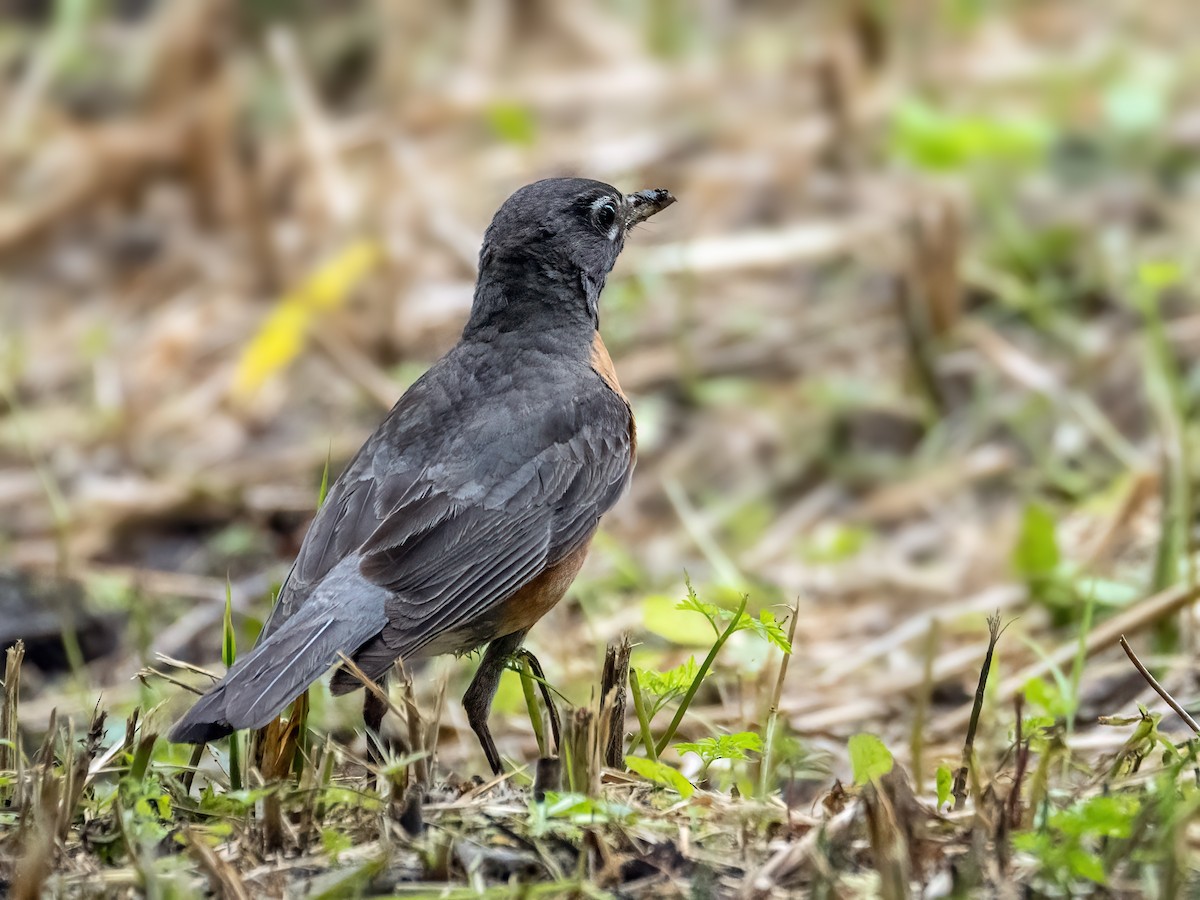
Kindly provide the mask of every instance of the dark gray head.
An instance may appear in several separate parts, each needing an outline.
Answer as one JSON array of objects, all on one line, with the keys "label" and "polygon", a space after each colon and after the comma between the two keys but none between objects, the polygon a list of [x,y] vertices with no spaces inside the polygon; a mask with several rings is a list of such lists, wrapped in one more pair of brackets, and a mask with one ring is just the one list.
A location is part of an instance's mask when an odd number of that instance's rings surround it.
[{"label": "dark gray head", "polygon": [[534,320],[549,327],[559,322],[598,322],[598,295],[624,244],[625,237],[633,227],[676,201],[667,189],[648,190],[626,195],[602,182],[579,178],[556,178],[539,181],[517,190],[499,209],[486,232],[480,256],[479,279],[467,332],[489,325],[506,331]]}]

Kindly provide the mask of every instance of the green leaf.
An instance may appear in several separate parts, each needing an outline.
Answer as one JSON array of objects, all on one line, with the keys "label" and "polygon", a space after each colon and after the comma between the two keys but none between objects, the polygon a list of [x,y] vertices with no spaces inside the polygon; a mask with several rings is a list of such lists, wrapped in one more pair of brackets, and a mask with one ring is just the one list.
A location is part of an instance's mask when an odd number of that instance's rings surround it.
[{"label": "green leaf", "polygon": [[1055,686],[1040,678],[1035,677],[1028,680],[1024,686],[1023,690],[1026,700],[1033,706],[1043,711],[1055,719],[1067,715],[1071,710],[1071,703]]},{"label": "green leaf", "polygon": [[893,769],[894,761],[890,752],[878,737],[864,732],[853,736],[849,739],[848,748],[854,780],[856,784],[862,786],[887,774]]},{"label": "green leaf", "polygon": [[702,614],[708,621],[715,633],[719,635],[721,630],[718,623],[723,618],[727,618],[729,613],[717,606],[700,600],[690,580],[690,576],[685,574],[686,597],[676,605],[675,609],[681,611],[693,611]]},{"label": "green leaf", "polygon": [[242,789],[229,791],[224,795],[227,800],[237,804],[245,810],[252,808],[255,804],[278,791],[280,785],[276,784],[267,787]]},{"label": "green leaf", "polygon": [[[714,635],[719,637],[735,616],[733,611],[700,599],[689,578],[685,573],[686,597],[674,606],[675,620],[669,623],[666,632],[676,643],[685,643],[681,638],[674,636],[680,625],[678,618],[678,612],[691,612],[701,614],[708,622]],[[747,614],[740,614],[734,625],[733,632],[751,630],[786,654],[791,653],[791,645],[775,614],[768,610],[762,610],[757,619]],[[696,634],[701,645],[710,643],[712,639],[706,634]],[[739,598],[739,605],[743,607],[748,597],[743,593]]]},{"label": "green leaf", "polygon": [[540,803],[531,799],[531,809],[537,808],[539,812],[547,818],[565,819],[578,824],[599,824],[607,822],[633,823],[637,817],[636,811],[630,806],[597,798],[590,798],[582,794],[563,792],[546,792],[544,801]]},{"label": "green leaf", "polygon": [[909,99],[897,105],[891,125],[890,143],[892,152],[918,168],[934,171],[955,171],[980,162],[1027,163],[1037,161],[1050,146],[1054,131],[1046,121],[1028,118],[1004,118],[950,113],[939,110],[919,100]]},{"label": "green leaf", "polygon": [[1160,260],[1142,262],[1137,269],[1137,279],[1140,285],[1147,289],[1156,291],[1172,287],[1181,281],[1183,274],[1181,266],[1177,262]]},{"label": "green leaf", "polygon": [[533,144],[536,139],[537,131],[535,119],[529,109],[516,103],[496,103],[489,107],[486,112],[488,123],[498,138],[510,143],[526,146]]},{"label": "green leaf", "polygon": [[364,896],[370,883],[379,875],[390,859],[389,854],[383,852],[377,856],[342,867],[333,868],[317,875],[306,886],[305,897],[309,900],[336,900],[340,898]]},{"label": "green leaf", "polygon": [[1139,797],[1131,794],[1110,794],[1093,796],[1066,809],[1053,813],[1050,818],[1050,825],[1067,835],[1096,838],[1127,838],[1131,835],[1133,821],[1140,809]]},{"label": "green leaf", "polygon": [[941,764],[936,771],[936,789],[938,805],[939,810],[945,807],[951,797],[953,777],[950,767]]},{"label": "green leaf", "polygon": [[1107,878],[1102,861],[1098,856],[1082,848],[1072,848],[1067,851],[1067,861],[1073,873],[1077,875],[1088,879],[1099,884],[1106,884]]},{"label": "green leaf", "polygon": [[761,737],[752,731],[704,738],[696,742],[679,742],[674,746],[679,753],[689,752],[696,753],[702,760],[706,766],[719,759],[743,760],[747,759],[747,752],[761,752],[763,744]]},{"label": "green leaf", "polygon": [[694,792],[694,786],[677,770],[665,763],[634,756],[627,756],[625,760],[627,767],[637,774],[657,784],[675,791],[684,799],[688,799]]},{"label": "green leaf", "polygon": [[1171,92],[1175,78],[1170,64],[1164,60],[1146,58],[1105,89],[1102,98],[1102,107],[1107,122],[1113,131],[1134,135],[1160,134],[1169,118],[1171,105]]},{"label": "green leaf", "polygon": [[801,548],[801,555],[804,561],[815,564],[832,564],[846,561],[856,556],[865,548],[871,537],[871,532],[859,526],[831,523],[827,523],[816,528]]},{"label": "green leaf", "polygon": [[390,778],[404,774],[411,765],[429,755],[426,750],[407,753],[389,760],[379,770],[380,774]]},{"label": "green leaf", "polygon": [[768,610],[762,610],[757,620],[747,616],[745,619],[749,626],[760,637],[768,642],[785,654],[791,654],[792,646],[786,634],[773,613]]},{"label": "green leaf", "polygon": [[1042,578],[1053,575],[1061,559],[1056,536],[1056,524],[1051,512],[1039,504],[1031,503],[1025,509],[1020,533],[1013,555],[1013,563],[1017,573],[1028,579]]},{"label": "green leaf", "polygon": [[1140,586],[1115,579],[1095,576],[1078,578],[1076,582],[1077,595],[1093,600],[1098,607],[1126,607],[1143,596],[1143,590]]},{"label": "green leaf", "polygon": [[222,660],[226,667],[232,667],[236,659],[236,639],[232,619],[231,584],[227,578],[225,605],[222,636]]},{"label": "green leaf", "polygon": [[649,707],[651,718],[669,701],[684,694],[688,690],[699,675],[699,669],[693,656],[679,666],[662,673],[647,669],[637,669],[639,685],[649,701]]}]

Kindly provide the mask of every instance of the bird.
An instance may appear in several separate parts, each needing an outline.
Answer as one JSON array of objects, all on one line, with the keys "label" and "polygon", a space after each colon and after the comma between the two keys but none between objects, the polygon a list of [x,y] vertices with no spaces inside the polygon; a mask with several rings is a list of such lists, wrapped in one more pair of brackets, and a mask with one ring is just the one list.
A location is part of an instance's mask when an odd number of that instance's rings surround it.
[{"label": "bird", "polygon": [[[373,681],[381,682],[397,659],[407,662],[487,647],[461,702],[493,773],[504,770],[487,722],[501,675],[532,626],[559,602],[579,572],[600,520],[630,484],[637,452],[636,422],[599,331],[599,296],[632,228],[676,202],[668,189],[650,189],[627,194],[604,182],[575,177],[542,179],[518,189],[502,204],[484,234],[471,310],[458,342],[407,389],[332,485],[313,520],[254,648],[240,659],[176,722],[167,737],[175,743],[204,744],[238,730],[262,728],[345,656]],[[333,694],[359,688],[361,680],[341,665],[330,679]],[[363,716],[376,731],[385,711],[368,694]]]}]

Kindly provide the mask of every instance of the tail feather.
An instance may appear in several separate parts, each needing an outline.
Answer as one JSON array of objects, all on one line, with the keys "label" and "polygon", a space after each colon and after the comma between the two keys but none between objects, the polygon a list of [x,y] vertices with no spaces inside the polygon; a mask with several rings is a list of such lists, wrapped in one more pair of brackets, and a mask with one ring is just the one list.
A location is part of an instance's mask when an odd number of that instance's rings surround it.
[{"label": "tail feather", "polygon": [[177,722],[168,734],[168,740],[175,743],[190,743],[197,744],[210,742],[230,734],[234,729],[228,724],[224,710],[225,698],[225,688],[223,683],[219,683],[193,705],[186,715]]},{"label": "tail feather", "polygon": [[290,702],[334,664],[340,652],[351,653],[364,639],[337,632],[334,628],[335,622],[327,619],[311,635],[306,624],[284,628],[262,645],[264,652],[252,654],[240,671],[229,673],[225,707],[228,720],[235,729],[263,727]]},{"label": "tail feather", "polygon": [[288,620],[230,669],[223,679],[174,725],[167,738],[176,743],[202,743],[241,729],[255,729],[264,726],[336,662],[340,653],[351,655],[382,630],[387,621],[384,606],[389,592],[366,581],[357,571],[357,562],[350,558],[337,566],[309,599],[310,608]]}]

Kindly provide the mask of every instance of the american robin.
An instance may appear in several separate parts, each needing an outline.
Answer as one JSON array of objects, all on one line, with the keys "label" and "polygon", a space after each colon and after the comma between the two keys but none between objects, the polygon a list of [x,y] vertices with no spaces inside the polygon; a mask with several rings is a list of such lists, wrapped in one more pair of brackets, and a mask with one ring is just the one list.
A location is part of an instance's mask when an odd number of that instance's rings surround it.
[{"label": "american robin", "polygon": [[[658,188],[625,195],[606,183],[562,177],[540,181],[519,189],[502,205],[485,234],[470,317],[458,343],[408,389],[333,485],[309,530],[258,643],[171,729],[169,740],[196,744],[267,723],[345,654],[373,679],[381,680],[397,657],[407,661],[489,645],[462,702],[494,773],[503,771],[487,722],[502,671],[532,625],[559,601],[577,574],[601,518],[629,484],[636,452],[635,421],[598,330],[600,293],[631,228],[675,202],[670,192]],[[337,670],[330,686],[337,695],[360,685],[345,669]]]}]

